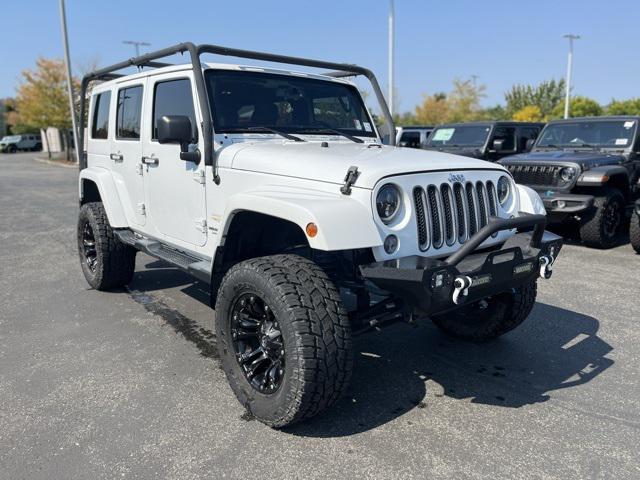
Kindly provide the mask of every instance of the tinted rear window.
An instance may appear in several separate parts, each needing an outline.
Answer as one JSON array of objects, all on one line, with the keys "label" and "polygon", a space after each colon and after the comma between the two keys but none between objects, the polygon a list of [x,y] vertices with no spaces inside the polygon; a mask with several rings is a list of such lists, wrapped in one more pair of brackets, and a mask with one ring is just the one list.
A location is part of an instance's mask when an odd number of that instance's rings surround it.
[{"label": "tinted rear window", "polygon": [[97,139],[108,139],[109,110],[110,106],[110,92],[104,92],[96,96],[91,134],[92,138]]},{"label": "tinted rear window", "polygon": [[142,102],[142,96],[143,90],[141,85],[122,89],[118,93],[118,100],[116,126],[116,136],[120,139],[140,139],[140,125]]}]

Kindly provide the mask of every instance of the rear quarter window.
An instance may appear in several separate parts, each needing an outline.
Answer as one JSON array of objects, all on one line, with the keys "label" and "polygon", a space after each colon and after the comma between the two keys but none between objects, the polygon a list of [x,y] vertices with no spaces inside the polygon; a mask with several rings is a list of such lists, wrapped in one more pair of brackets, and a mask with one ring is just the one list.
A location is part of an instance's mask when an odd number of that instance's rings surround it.
[{"label": "rear quarter window", "polygon": [[97,95],[96,94],[92,122],[91,135],[92,139],[107,139],[109,131],[109,116],[111,92],[104,92]]}]

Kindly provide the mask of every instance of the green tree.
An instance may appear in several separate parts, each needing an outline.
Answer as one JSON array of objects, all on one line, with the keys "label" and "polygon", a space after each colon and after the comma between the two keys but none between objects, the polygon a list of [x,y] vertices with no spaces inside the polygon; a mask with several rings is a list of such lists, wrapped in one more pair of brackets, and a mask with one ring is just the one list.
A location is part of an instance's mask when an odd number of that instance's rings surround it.
[{"label": "green tree", "polygon": [[536,105],[528,105],[523,108],[517,112],[513,115],[513,120],[517,121],[526,122],[538,122],[543,121],[544,117],[542,113],[540,108]]},{"label": "green tree", "polygon": [[464,122],[478,120],[482,117],[482,111],[481,102],[486,96],[485,92],[487,88],[483,85],[476,85],[470,80],[453,79],[453,89],[447,99],[450,106],[449,108],[450,122]]},{"label": "green tree", "polygon": [[422,103],[415,108],[415,118],[417,123],[428,125],[435,125],[448,122],[450,117],[450,106],[446,94],[441,92],[433,95],[424,95]]},{"label": "green tree", "polygon": [[[21,83],[18,87],[15,101],[14,130],[18,128],[35,129],[45,129],[49,127],[58,128],[64,135],[67,156],[69,160],[69,143],[68,132],[72,125],[67,94],[66,71],[63,60],[38,58],[36,62],[36,70],[23,70]],[[78,91],[79,83],[74,80],[76,92]]]},{"label": "green tree", "polygon": [[[571,117],[590,117],[603,115],[604,110],[595,100],[582,96],[576,96],[571,98],[570,102],[569,115]],[[557,105],[552,112],[551,118],[563,118],[564,114],[564,103],[562,103]]]},{"label": "green tree", "polygon": [[606,110],[608,115],[640,115],[640,98],[633,98],[626,100],[612,100],[610,104],[608,105]]},{"label": "green tree", "polygon": [[483,109],[481,112],[479,120],[485,120],[489,121],[498,120],[508,120],[509,118],[506,111],[505,107],[501,105],[495,105],[495,106]]},{"label": "green tree", "polygon": [[526,85],[514,85],[505,95],[507,117],[512,118],[515,113],[529,106],[537,106],[541,111],[543,118],[549,117],[556,106],[562,102],[565,94],[565,80],[551,80],[545,81],[536,86]]}]

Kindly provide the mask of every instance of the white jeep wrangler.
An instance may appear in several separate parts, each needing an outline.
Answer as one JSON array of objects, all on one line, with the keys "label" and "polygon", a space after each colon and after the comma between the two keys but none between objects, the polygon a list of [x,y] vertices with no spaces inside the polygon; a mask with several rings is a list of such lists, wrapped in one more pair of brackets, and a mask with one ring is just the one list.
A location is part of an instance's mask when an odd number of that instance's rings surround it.
[{"label": "white jeep wrangler", "polygon": [[[385,146],[357,88],[345,78],[364,74],[371,82],[387,125],[394,126],[375,76],[363,67],[186,43],[98,70],[83,79],[80,125],[84,125],[86,91],[96,79],[89,98],[87,138],[80,161],[80,208],[77,235],[82,270],[89,284],[100,291],[125,286],[132,278],[137,250],[181,268],[210,285],[220,359],[231,386],[242,405],[263,422],[277,428],[311,417],[333,403],[347,389],[352,369],[352,335],[386,322],[428,316],[447,334],[475,341],[487,341],[515,328],[528,316],[535,301],[537,277],[548,278],[563,241],[545,230],[544,209],[536,192],[518,185],[502,166],[460,156]],[[202,64],[199,57],[206,52],[332,70],[321,75],[228,64]],[[157,60],[183,51],[190,54],[191,64],[169,66]],[[140,67],[138,74],[119,76],[114,72],[130,66]]]}]

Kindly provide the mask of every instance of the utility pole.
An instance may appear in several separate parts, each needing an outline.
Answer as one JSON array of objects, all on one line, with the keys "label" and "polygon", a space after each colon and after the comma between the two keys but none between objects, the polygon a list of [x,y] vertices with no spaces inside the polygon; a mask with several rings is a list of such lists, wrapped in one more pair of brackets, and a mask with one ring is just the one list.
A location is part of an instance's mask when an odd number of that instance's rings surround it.
[{"label": "utility pole", "polygon": [[572,72],[573,52],[573,41],[582,38],[578,35],[572,34],[566,34],[562,37],[569,40],[568,64],[567,65],[566,88],[565,102],[564,117],[565,119],[569,118],[570,98],[570,93]]},{"label": "utility pole", "polygon": [[390,7],[388,21],[388,86],[389,90],[388,95],[388,99],[389,109],[392,116],[394,115],[394,98],[395,94],[394,77],[394,18],[395,15],[394,10],[394,0],[390,0]]},{"label": "utility pole", "polygon": [[[69,100],[70,113],[72,121],[73,134],[75,150],[76,162],[80,164],[80,153],[84,146],[78,145],[78,134],[76,117],[75,112],[74,97],[72,81],[72,76],[67,29],[66,18],[66,14],[64,0],[59,1],[62,33],[64,50],[64,56],[67,73],[67,85]],[[68,130],[63,138],[68,139]]]},{"label": "utility pole", "polygon": [[125,40],[124,42],[123,40],[123,44],[128,44],[133,45],[135,49],[136,57],[140,56],[140,46],[150,46],[151,44],[146,42],[140,41]]},{"label": "utility pole", "polygon": [[470,75],[474,89],[477,87],[477,80],[479,77],[479,75],[473,74],[471,75]]}]

